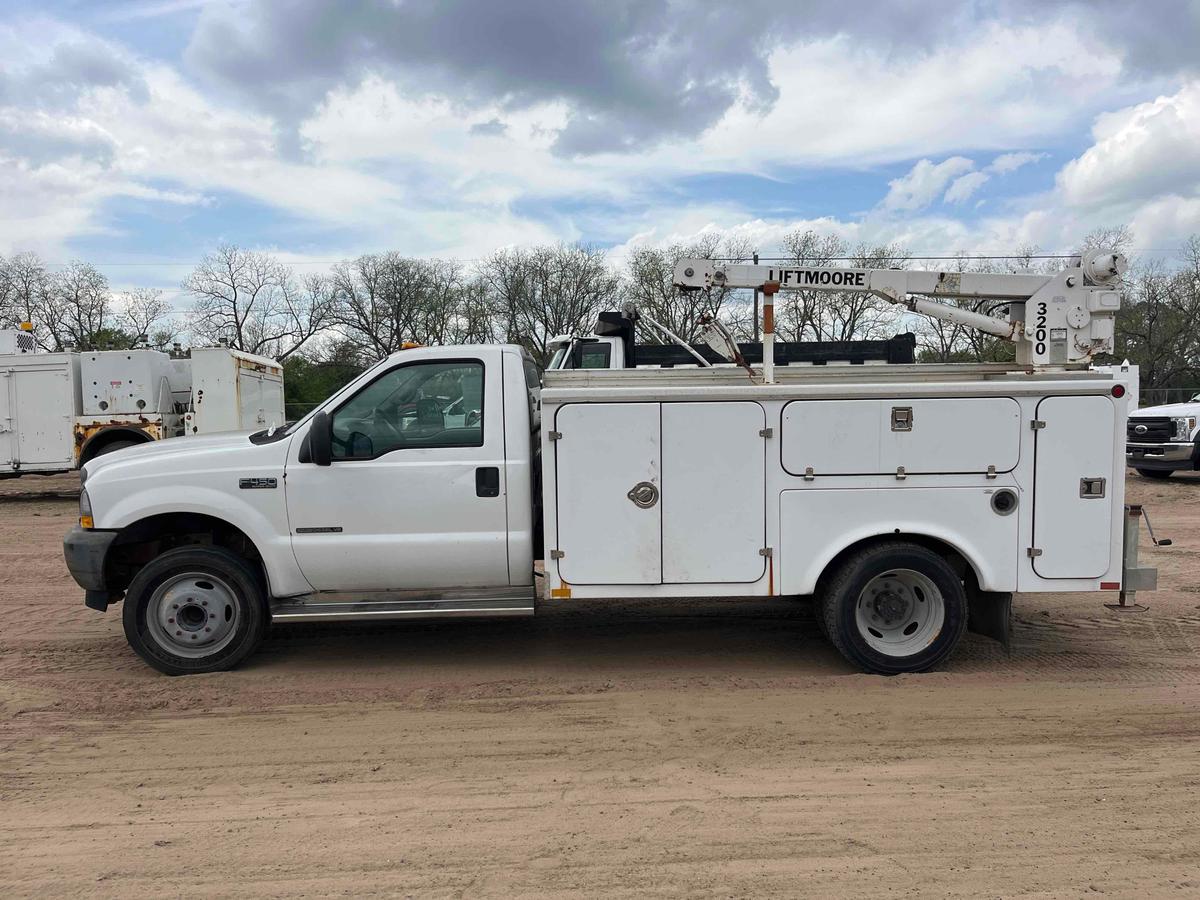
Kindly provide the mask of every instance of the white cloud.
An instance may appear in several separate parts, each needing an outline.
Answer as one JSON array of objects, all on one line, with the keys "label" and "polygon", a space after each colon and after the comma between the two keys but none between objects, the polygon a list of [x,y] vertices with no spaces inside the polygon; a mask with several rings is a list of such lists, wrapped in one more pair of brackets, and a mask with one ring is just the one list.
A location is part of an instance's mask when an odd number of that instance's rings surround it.
[{"label": "white cloud", "polygon": [[943,199],[946,203],[957,204],[964,202],[970,198],[991,177],[985,172],[970,172],[955,179],[946,192]]},{"label": "white cloud", "polygon": [[898,211],[914,211],[926,208],[941,194],[952,180],[973,168],[974,164],[969,158],[955,156],[936,164],[926,158],[916,163],[906,175],[889,182],[889,190],[881,205],[884,209]]},{"label": "white cloud", "polygon": [[1196,195],[1200,190],[1200,80],[1183,86],[1176,93],[1099,116],[1093,128],[1094,145],[1063,168],[1058,177],[1058,184],[1066,201],[1079,206],[1098,206],[1123,204],[1168,194]]},{"label": "white cloud", "polygon": [[994,174],[1008,174],[1028,165],[1046,158],[1047,154],[1024,151],[1019,151],[999,155],[987,166],[985,171]]}]

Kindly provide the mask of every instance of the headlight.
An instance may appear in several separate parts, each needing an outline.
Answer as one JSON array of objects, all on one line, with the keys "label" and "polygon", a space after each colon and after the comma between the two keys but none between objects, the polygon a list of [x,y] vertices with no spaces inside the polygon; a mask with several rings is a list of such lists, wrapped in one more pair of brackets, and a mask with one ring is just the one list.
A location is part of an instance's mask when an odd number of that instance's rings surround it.
[{"label": "headlight", "polygon": [[1191,436],[1196,424],[1196,417],[1172,417],[1174,429],[1172,440],[1184,442],[1191,440]]},{"label": "headlight", "polygon": [[94,523],[92,509],[89,497],[86,490],[81,490],[79,501],[79,523],[82,528],[89,529],[94,528]]}]

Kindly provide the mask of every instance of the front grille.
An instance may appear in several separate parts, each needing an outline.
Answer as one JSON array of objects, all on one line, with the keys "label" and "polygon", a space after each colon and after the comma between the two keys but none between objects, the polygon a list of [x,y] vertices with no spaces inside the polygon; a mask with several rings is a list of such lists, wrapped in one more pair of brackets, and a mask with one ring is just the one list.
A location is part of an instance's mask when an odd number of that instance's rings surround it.
[{"label": "front grille", "polygon": [[[1173,428],[1171,419],[1167,417],[1142,417],[1140,418],[1130,418],[1127,422],[1127,438],[1128,442],[1145,443],[1164,443],[1172,440]],[[1144,433],[1140,430],[1144,428]]]}]

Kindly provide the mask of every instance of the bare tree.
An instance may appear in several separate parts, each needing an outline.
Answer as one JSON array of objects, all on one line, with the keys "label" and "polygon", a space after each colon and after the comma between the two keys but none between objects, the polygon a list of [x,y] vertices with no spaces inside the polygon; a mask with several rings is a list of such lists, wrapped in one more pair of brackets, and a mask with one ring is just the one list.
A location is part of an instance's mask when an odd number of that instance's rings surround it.
[{"label": "bare tree", "polygon": [[360,347],[367,358],[377,359],[399,350],[407,340],[427,344],[485,341],[491,338],[489,313],[480,296],[480,287],[469,280],[461,263],[455,260],[423,260],[388,253],[364,255],[353,261],[339,264],[332,271],[333,307],[330,323],[345,339]]},{"label": "bare tree", "polygon": [[42,349],[54,349],[54,338],[41,321],[39,313],[50,304],[51,286],[51,275],[42,261],[35,253],[18,253],[6,260],[0,268],[0,283],[3,289],[0,293],[0,324],[11,327],[22,322],[33,323],[35,337]]},{"label": "bare tree", "polygon": [[89,351],[97,348],[98,340],[114,328],[115,320],[107,278],[90,264],[74,261],[51,277],[50,289],[38,311],[43,324],[50,334],[54,351],[71,350]]},{"label": "bare tree", "polygon": [[327,325],[331,314],[333,291],[324,289],[325,283],[308,281],[298,286],[291,269],[268,254],[224,244],[214,253],[205,257],[182,284],[196,299],[190,315],[191,330],[198,340],[214,343],[224,340],[233,348],[253,353],[262,353],[284,360]]},{"label": "bare tree", "polygon": [[142,345],[158,349],[166,348],[175,338],[171,306],[162,296],[162,290],[150,288],[139,288],[116,295],[116,302],[118,310],[117,319],[121,331],[125,336],[130,347]]},{"label": "bare tree", "polygon": [[477,274],[507,340],[524,345],[541,362],[547,361],[547,342],[557,334],[591,331],[597,312],[615,306],[618,300],[619,280],[609,268],[603,251],[587,245],[558,245],[497,251],[479,265]]},{"label": "bare tree", "polygon": [[1128,358],[1139,366],[1141,383],[1144,388],[1194,386],[1200,375],[1200,235],[1192,235],[1181,250],[1181,266],[1172,270],[1161,260],[1138,263],[1126,278],[1123,302],[1116,323],[1116,356]]},{"label": "bare tree", "polygon": [[[880,337],[889,325],[895,326],[900,319],[897,311],[883,300],[866,293],[845,291],[836,292],[800,290],[783,292],[776,298],[777,329],[787,340],[808,340],[843,341]],[[794,231],[784,237],[783,246],[788,258],[786,264],[794,267],[905,268],[910,255],[898,245],[889,244],[852,246],[840,237],[807,229]]]},{"label": "bare tree", "polygon": [[[674,244],[664,248],[640,247],[633,250],[628,261],[624,290],[627,299],[686,341],[692,341],[699,330],[702,316],[719,316],[738,334],[752,326],[752,312],[747,312],[749,305],[741,292],[724,287],[701,292],[681,292],[674,285],[674,268],[682,258],[719,259],[730,262],[744,262],[752,257],[753,253],[748,241],[728,238],[716,232],[705,234],[688,244]],[[643,334],[646,342],[657,343],[664,339],[648,329]]]}]

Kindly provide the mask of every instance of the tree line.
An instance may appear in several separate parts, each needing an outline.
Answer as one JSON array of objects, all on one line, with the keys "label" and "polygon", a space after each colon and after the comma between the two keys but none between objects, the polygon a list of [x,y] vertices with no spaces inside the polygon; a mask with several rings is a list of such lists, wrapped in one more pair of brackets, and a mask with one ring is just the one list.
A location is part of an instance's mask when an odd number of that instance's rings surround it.
[{"label": "tree line", "polygon": [[[725,289],[683,295],[671,283],[676,262],[685,256],[745,263],[755,256],[750,243],[735,237],[712,232],[690,242],[632,249],[618,269],[603,249],[578,243],[502,249],[476,261],[416,258],[393,252],[365,254],[320,272],[300,273],[273,254],[226,244],[202,259],[180,285],[187,299],[177,310],[155,289],[114,291],[98,268],[78,260],[54,271],[31,252],[0,258],[0,328],[31,321],[38,346],[50,351],[167,347],[179,339],[198,346],[218,344],[283,360],[288,371],[290,399],[321,390],[314,401],[372,362],[402,348],[406,342],[436,344],[504,341],[521,344],[544,364],[553,335],[590,332],[598,312],[632,304],[687,340],[695,337],[702,313],[718,317],[740,341],[756,335],[751,292]],[[1123,305],[1116,324],[1116,356],[1139,364],[1144,388],[1192,386],[1200,382],[1200,237],[1195,235],[1171,259],[1137,260],[1125,280]],[[917,333],[922,361],[1011,361],[1013,346],[965,327],[908,315],[872,296],[851,291],[830,293],[800,290],[776,295],[775,328],[784,341],[835,341],[887,337],[908,329]],[[902,268],[921,264],[900,244],[853,244],[837,235],[802,229],[784,236],[777,258],[781,265]],[[1067,261],[1043,258],[1033,246],[1004,259],[974,259],[965,254],[937,268],[959,271],[1050,271]],[[1078,252],[1102,246],[1128,250],[1132,242],[1129,230],[1120,226],[1089,233]],[[988,303],[961,301],[964,307],[1004,317],[1006,310]],[[640,338],[650,343],[660,339],[648,330]]]}]

